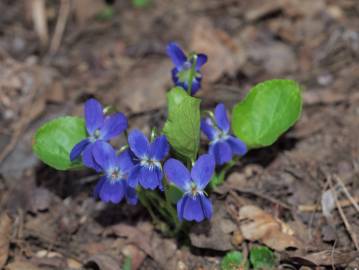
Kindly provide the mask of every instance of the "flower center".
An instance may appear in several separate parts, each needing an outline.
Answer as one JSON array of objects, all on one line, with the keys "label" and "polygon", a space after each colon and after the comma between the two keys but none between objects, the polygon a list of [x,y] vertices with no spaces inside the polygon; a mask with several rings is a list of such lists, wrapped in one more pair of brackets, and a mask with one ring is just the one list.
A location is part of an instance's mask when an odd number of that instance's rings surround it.
[{"label": "flower center", "polygon": [[148,168],[152,169],[156,167],[161,168],[161,165],[159,161],[153,159],[145,158],[141,160],[141,165],[144,166],[148,167]]},{"label": "flower center", "polygon": [[123,176],[119,168],[114,168],[109,174],[109,178],[114,182],[120,180]]},{"label": "flower center", "polygon": [[99,129],[96,129],[93,133],[91,137],[90,138],[91,141],[93,142],[101,138],[101,133]]},{"label": "flower center", "polygon": [[219,141],[225,140],[229,137],[228,132],[225,132],[221,130],[217,130],[217,133],[213,141],[213,143],[215,143]]},{"label": "flower center", "polygon": [[[191,74],[192,70],[192,65],[190,61],[186,61],[180,68],[180,69],[178,73],[178,77],[180,82],[185,83],[189,81]],[[200,76],[200,73],[196,72],[195,73],[193,77],[193,81],[194,80]]]}]

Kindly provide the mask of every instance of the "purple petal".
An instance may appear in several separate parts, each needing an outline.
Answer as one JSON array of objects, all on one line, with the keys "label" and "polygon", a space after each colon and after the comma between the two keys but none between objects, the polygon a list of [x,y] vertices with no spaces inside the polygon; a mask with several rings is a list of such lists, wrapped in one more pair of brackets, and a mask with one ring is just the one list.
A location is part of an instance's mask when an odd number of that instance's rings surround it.
[{"label": "purple petal", "polygon": [[[200,88],[201,86],[201,77],[197,77],[193,79],[191,93],[192,96],[196,94]],[[187,90],[187,87],[186,88]]]},{"label": "purple petal", "polygon": [[132,187],[132,188],[136,188],[137,184],[138,186],[139,181],[142,176],[142,174],[141,170],[142,166],[139,164],[138,164],[132,168],[129,173],[128,178],[128,185]]},{"label": "purple petal", "polygon": [[247,152],[247,148],[245,144],[240,140],[239,139],[234,137],[235,136],[228,136],[230,137],[226,140],[228,144],[229,144],[231,148],[233,153],[237,155],[243,156]]},{"label": "purple petal", "polygon": [[232,158],[232,152],[231,148],[228,143],[227,143],[223,141],[219,141],[215,143],[210,145],[209,152],[210,154],[214,156],[216,164],[219,165],[221,165],[231,160]]},{"label": "purple petal", "polygon": [[125,173],[129,171],[134,165],[130,151],[128,149],[123,152],[117,157],[117,164],[119,164],[120,169]]},{"label": "purple petal", "polygon": [[176,43],[172,42],[168,44],[167,49],[167,53],[176,67],[179,67],[183,65],[183,63],[188,59],[182,50]]},{"label": "purple petal", "polygon": [[208,58],[207,55],[203,54],[197,54],[196,70],[199,71],[202,66],[206,63]]},{"label": "purple petal", "polygon": [[199,194],[199,195],[193,197],[189,195],[184,195],[181,200],[177,203],[177,208],[178,216],[180,220],[194,221],[199,222],[203,221],[205,218],[210,219],[212,215],[213,210],[212,209],[212,205],[208,198],[207,198],[203,195]]},{"label": "purple petal", "polygon": [[138,200],[137,194],[135,189],[131,187],[127,184],[126,185],[126,190],[125,194],[126,198],[128,204],[135,205],[137,204]]},{"label": "purple petal", "polygon": [[103,183],[99,191],[99,196],[102,201],[107,202],[111,202],[116,204],[120,202],[123,198],[125,194],[126,188],[126,184],[125,180],[121,180],[114,182],[109,181],[111,180],[106,179]]},{"label": "purple petal", "polygon": [[149,148],[149,144],[148,139],[144,136],[142,132],[136,129],[129,134],[128,139],[129,146],[131,150],[138,158],[142,158],[148,154]]},{"label": "purple petal", "polygon": [[104,124],[102,128],[101,129],[101,135],[103,140],[109,140],[117,136],[125,130],[128,126],[128,122],[126,116],[122,113],[119,112],[109,116],[105,118]]},{"label": "purple petal", "polygon": [[118,158],[115,151],[112,146],[108,143],[104,141],[98,141],[93,144],[93,157],[98,165],[101,167],[103,171],[106,171],[118,165]]},{"label": "purple petal", "polygon": [[150,148],[149,153],[150,157],[154,159],[159,161],[165,158],[169,151],[169,145],[165,135],[162,135],[158,137],[150,144]]},{"label": "purple petal", "polygon": [[100,178],[96,185],[94,189],[94,197],[97,198],[99,197],[100,189],[101,191],[102,186],[106,180],[106,177],[104,176]]},{"label": "purple petal", "polygon": [[79,157],[89,143],[90,143],[88,139],[83,139],[83,140],[76,144],[73,148],[70,153],[70,160],[73,161]]},{"label": "purple petal", "polygon": [[229,126],[229,121],[227,116],[226,109],[223,103],[221,103],[217,105],[214,112],[216,121],[219,128],[223,130],[225,132],[229,131],[230,125]]},{"label": "purple petal", "polygon": [[206,119],[201,119],[201,129],[202,131],[207,137],[210,141],[214,140],[218,132],[214,126],[212,120],[209,118],[204,118]]},{"label": "purple petal", "polygon": [[83,152],[82,157],[82,161],[85,166],[97,170],[95,171],[100,172],[101,170],[101,168],[97,163],[94,158],[93,153],[94,147],[94,143],[90,143],[85,149]]},{"label": "purple petal", "polygon": [[176,186],[184,191],[186,190],[186,185],[190,182],[191,178],[190,174],[186,167],[179,161],[175,159],[169,159],[164,165],[164,171],[169,181],[174,183]]},{"label": "purple petal", "polygon": [[90,99],[86,101],[84,110],[85,112],[85,117],[86,127],[89,134],[93,134],[93,132],[97,129],[101,128],[104,122],[103,108],[101,104],[95,99]]},{"label": "purple petal", "polygon": [[212,177],[215,169],[215,161],[212,155],[206,154],[205,155],[201,155],[195,163],[191,171],[191,176],[195,183],[198,185],[199,189],[203,190],[205,188]]},{"label": "purple petal", "polygon": [[162,172],[159,167],[150,168],[143,166],[142,166],[140,174],[139,182],[141,186],[145,189],[149,189],[153,190],[157,188],[157,187],[161,188],[162,184],[162,180],[163,176]]}]

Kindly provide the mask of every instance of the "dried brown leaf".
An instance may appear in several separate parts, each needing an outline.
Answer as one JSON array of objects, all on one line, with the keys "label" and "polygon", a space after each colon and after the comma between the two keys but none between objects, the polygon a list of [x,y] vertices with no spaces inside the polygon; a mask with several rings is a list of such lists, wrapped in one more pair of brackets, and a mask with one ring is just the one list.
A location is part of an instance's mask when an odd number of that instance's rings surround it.
[{"label": "dried brown leaf", "polygon": [[6,266],[5,270],[39,270],[41,269],[28,262],[22,261],[14,261]]},{"label": "dried brown leaf", "polygon": [[240,229],[242,234],[245,239],[253,241],[259,241],[272,248],[279,251],[282,251],[289,247],[302,248],[302,243],[294,234],[293,230],[286,224],[280,220],[275,218],[261,209],[255,206],[251,205],[247,205],[242,207],[239,212]]},{"label": "dried brown leaf", "polygon": [[12,221],[8,214],[4,213],[0,215],[0,269],[4,266],[7,260],[8,256],[10,239]]},{"label": "dried brown leaf", "polygon": [[121,270],[121,264],[119,258],[116,258],[108,254],[97,254],[89,259],[85,265],[87,267],[96,267],[100,270]]}]

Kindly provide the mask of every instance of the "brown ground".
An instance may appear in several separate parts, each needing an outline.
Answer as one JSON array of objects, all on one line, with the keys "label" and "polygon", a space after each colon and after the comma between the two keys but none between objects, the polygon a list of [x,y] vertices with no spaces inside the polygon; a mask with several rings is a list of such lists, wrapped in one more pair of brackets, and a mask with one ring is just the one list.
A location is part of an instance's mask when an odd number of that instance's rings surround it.
[{"label": "brown ground", "polygon": [[[125,256],[132,256],[133,269],[219,269],[220,260],[227,250],[239,249],[245,252],[255,244],[267,245],[275,251],[278,258],[278,269],[306,269],[320,265],[329,269],[354,269],[359,266],[359,210],[359,91],[359,3],[355,0],[252,0],[209,0],[179,1],[153,0],[148,8],[134,8],[129,1],[112,1],[115,14],[110,20],[100,21],[92,16],[103,9],[103,1],[76,0],[66,21],[66,28],[58,48],[49,49],[58,17],[59,1],[49,1],[46,12],[49,29],[49,42],[41,42],[31,22],[31,7],[22,1],[0,1],[0,266],[10,270],[63,269],[89,269],[112,270],[120,269]],[[255,83],[272,78],[292,78],[303,84],[304,109],[300,122],[271,147],[250,152],[229,175],[225,184],[211,196],[217,211],[211,222],[193,227],[190,237],[192,242],[164,238],[151,224],[150,218],[141,206],[131,207],[126,205],[112,206],[95,201],[90,195],[96,179],[92,171],[58,172],[38,162],[31,151],[31,141],[34,130],[47,120],[65,114],[81,115],[83,102],[93,95],[104,103],[114,105],[130,117],[132,126],[148,131],[151,126],[161,126],[166,116],[165,93],[171,85],[169,72],[171,64],[165,53],[165,44],[175,39],[187,49],[206,52],[210,58],[205,70],[203,88],[200,93],[205,108],[212,108],[219,100],[232,107]]]}]

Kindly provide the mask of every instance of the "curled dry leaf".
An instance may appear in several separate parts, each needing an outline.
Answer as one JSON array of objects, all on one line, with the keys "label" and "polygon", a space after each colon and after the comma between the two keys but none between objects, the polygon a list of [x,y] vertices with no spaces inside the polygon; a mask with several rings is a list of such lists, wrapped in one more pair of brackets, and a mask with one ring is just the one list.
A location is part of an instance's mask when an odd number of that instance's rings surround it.
[{"label": "curled dry leaf", "polygon": [[286,224],[280,220],[275,218],[261,209],[255,206],[251,205],[247,205],[242,207],[239,211],[240,230],[244,238],[248,240],[255,241],[259,241],[263,243],[273,249],[278,251],[282,251],[289,247],[300,248],[302,247],[302,243],[294,234],[293,230]]},{"label": "curled dry leaf", "polygon": [[121,264],[119,258],[116,258],[108,254],[104,254],[106,253],[102,254],[98,254],[94,256],[93,256],[86,262],[85,267],[90,267],[90,269],[95,268],[95,269],[104,270],[121,270]]},{"label": "curled dry leaf", "polygon": [[8,256],[10,239],[12,221],[8,214],[4,213],[0,215],[0,270],[4,266],[7,260]]},{"label": "curled dry leaf", "polygon": [[39,270],[41,269],[28,262],[22,261],[14,261],[6,266],[5,270]]}]

